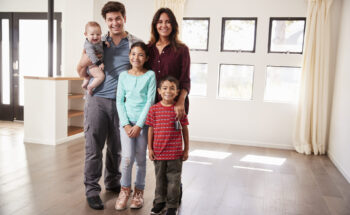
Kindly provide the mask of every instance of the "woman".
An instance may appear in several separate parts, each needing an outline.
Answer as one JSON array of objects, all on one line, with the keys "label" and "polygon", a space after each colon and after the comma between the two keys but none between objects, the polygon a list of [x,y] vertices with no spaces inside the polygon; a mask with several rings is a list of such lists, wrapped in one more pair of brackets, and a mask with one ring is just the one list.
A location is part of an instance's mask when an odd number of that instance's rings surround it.
[{"label": "woman", "polygon": [[[155,14],[152,21],[151,38],[149,42],[150,56],[149,64],[151,68],[156,74],[157,84],[161,78],[169,75],[178,79],[180,83],[180,92],[175,105],[175,110],[178,119],[182,119],[185,114],[188,114],[189,104],[188,95],[190,91],[190,56],[188,47],[178,39],[178,24],[172,11],[168,8],[160,8]],[[158,93],[157,93],[156,103],[161,99]]]},{"label": "woman", "polygon": [[[157,83],[165,76],[172,76],[179,80],[180,88],[180,92],[175,105],[174,110],[175,110],[177,119],[181,120],[189,110],[189,102],[188,95],[190,91],[190,56],[188,47],[178,39],[178,24],[172,11],[168,8],[160,8],[155,14],[152,21],[151,32],[151,38],[148,45],[150,54],[149,57],[149,67],[155,72]],[[151,209],[153,214],[158,214],[155,212],[160,212],[164,209],[155,207]],[[160,102],[161,98],[157,91],[156,102]],[[181,204],[182,188],[182,183],[181,185],[181,191],[179,200]]]}]

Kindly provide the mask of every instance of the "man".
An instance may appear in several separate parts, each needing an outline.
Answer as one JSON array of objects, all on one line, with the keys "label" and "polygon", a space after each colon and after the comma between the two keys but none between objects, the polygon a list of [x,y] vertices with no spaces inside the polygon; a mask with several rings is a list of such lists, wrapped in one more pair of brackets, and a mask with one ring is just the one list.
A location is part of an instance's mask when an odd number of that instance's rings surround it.
[{"label": "man", "polygon": [[[102,15],[105,20],[109,30],[108,42],[110,43],[110,47],[104,49],[105,78],[104,82],[95,89],[92,96],[86,93],[86,99],[84,117],[85,115],[84,129],[86,142],[85,147],[85,160],[84,181],[87,201],[90,207],[97,210],[102,210],[104,206],[99,195],[101,188],[98,182],[102,174],[102,151],[106,140],[107,143],[106,158],[104,180],[106,190],[119,193],[120,191],[120,182],[121,174],[119,169],[121,158],[121,147],[119,129],[119,119],[117,113],[115,101],[118,77],[121,72],[129,69],[129,50],[131,45],[139,40],[124,30],[124,25],[126,21],[125,8],[122,3],[110,1],[106,3],[102,9]],[[89,60],[84,52],[77,67],[77,71],[80,77],[84,77],[88,74],[86,65]]]}]

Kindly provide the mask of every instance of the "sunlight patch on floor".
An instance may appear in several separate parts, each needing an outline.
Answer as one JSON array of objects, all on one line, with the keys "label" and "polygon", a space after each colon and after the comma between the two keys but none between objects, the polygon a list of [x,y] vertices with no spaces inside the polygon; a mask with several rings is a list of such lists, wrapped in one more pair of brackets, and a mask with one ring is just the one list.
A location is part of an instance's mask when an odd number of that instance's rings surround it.
[{"label": "sunlight patch on floor", "polygon": [[201,150],[197,149],[192,151],[189,153],[190,156],[201,157],[217,159],[224,159],[231,155],[232,153],[216,151],[206,150]]},{"label": "sunlight patch on floor", "polygon": [[254,163],[259,163],[263,164],[276,165],[281,166],[286,160],[286,158],[275,157],[267,156],[248,155],[246,155],[239,161]]},{"label": "sunlight patch on floor", "polygon": [[251,167],[237,166],[233,166],[233,168],[240,169],[252,170],[257,171],[272,172],[273,172],[273,170],[260,168]]},{"label": "sunlight patch on floor", "polygon": [[211,165],[213,164],[209,162],[195,161],[191,160],[187,160],[186,163],[191,163],[205,165]]}]

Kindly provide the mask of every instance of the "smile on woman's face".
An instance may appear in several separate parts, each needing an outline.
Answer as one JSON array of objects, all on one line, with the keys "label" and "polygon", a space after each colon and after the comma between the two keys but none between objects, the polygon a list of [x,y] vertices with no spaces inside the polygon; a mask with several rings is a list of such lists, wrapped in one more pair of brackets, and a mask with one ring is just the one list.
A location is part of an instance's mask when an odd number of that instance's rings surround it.
[{"label": "smile on woman's face", "polygon": [[169,37],[172,31],[172,28],[170,20],[167,14],[166,13],[162,13],[160,16],[156,26],[157,30],[158,33],[160,37]]}]

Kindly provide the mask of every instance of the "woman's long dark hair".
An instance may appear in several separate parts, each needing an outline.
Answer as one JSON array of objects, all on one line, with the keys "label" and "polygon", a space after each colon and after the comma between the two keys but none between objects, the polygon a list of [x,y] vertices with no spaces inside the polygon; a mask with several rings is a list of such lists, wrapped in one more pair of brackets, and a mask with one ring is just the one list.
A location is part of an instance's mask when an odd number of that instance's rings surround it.
[{"label": "woman's long dark hair", "polygon": [[179,31],[178,30],[178,24],[176,20],[176,18],[172,11],[168,8],[160,8],[155,14],[152,21],[151,32],[151,38],[149,42],[150,45],[154,45],[159,39],[160,38],[159,34],[157,30],[157,24],[160,17],[162,13],[166,13],[168,15],[170,23],[172,27],[172,31],[169,36],[170,46],[176,50],[178,48],[184,45],[178,38]]}]

